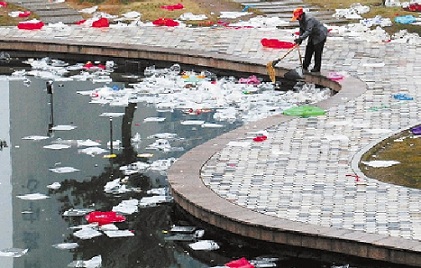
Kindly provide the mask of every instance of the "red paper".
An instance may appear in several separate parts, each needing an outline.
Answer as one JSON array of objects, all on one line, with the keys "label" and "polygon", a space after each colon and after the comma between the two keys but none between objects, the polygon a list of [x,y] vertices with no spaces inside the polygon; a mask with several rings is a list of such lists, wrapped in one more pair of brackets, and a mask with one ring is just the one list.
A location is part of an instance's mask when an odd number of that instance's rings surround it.
[{"label": "red paper", "polygon": [[291,42],[279,41],[281,40],[275,39],[268,39],[265,38],[261,39],[261,44],[265,47],[274,48],[285,49],[289,49],[295,46],[295,44]]}]

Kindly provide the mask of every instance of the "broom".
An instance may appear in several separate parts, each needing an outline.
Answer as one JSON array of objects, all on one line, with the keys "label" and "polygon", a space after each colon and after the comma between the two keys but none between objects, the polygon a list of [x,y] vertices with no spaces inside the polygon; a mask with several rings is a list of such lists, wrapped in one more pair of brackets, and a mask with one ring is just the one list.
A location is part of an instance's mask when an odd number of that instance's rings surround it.
[{"label": "broom", "polygon": [[277,59],[273,61],[268,62],[266,65],[267,72],[272,83],[275,83],[276,79],[275,65],[278,63],[294,50],[294,49],[299,47],[299,45],[297,44],[294,46],[285,53],[282,57]]}]

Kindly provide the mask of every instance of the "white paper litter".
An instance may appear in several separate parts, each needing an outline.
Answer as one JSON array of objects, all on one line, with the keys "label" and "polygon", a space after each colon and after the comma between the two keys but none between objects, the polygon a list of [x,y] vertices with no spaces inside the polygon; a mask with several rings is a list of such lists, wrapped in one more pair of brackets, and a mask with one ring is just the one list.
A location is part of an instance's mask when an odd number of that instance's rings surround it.
[{"label": "white paper litter", "polygon": [[59,168],[48,169],[51,171],[55,173],[70,173],[79,171],[80,170],[72,167],[57,167]]},{"label": "white paper litter", "polygon": [[60,243],[52,245],[55,249],[56,248],[62,250],[74,249],[78,247],[79,246],[78,243]]},{"label": "white paper litter", "polygon": [[47,188],[55,190],[59,189],[61,186],[62,185],[58,182],[53,182],[52,184],[48,185],[47,184]]},{"label": "white paper litter", "polygon": [[42,147],[46,149],[56,150],[67,149],[71,147],[70,145],[60,144],[49,144],[51,145],[46,145]]},{"label": "white paper litter", "polygon": [[219,18],[232,19],[238,18],[240,17],[253,14],[254,13],[248,12],[235,12],[225,11],[221,11],[220,14]]},{"label": "white paper litter", "polygon": [[38,193],[32,193],[30,194],[21,195],[17,196],[17,197],[23,200],[29,200],[33,201],[38,200],[42,200],[50,198],[50,197],[44,194]]},{"label": "white paper litter", "polygon": [[20,257],[24,255],[28,252],[28,249],[12,248],[6,248],[8,249],[4,249],[0,250],[0,256],[3,257]]},{"label": "white paper litter", "polygon": [[134,236],[134,233],[128,230],[110,230],[108,231],[104,231],[104,232],[107,236],[112,238],[117,237],[129,237]]},{"label": "white paper litter", "polygon": [[216,250],[220,248],[218,244],[215,241],[211,240],[202,240],[194,243],[190,243],[189,246],[191,248],[194,250],[205,250],[207,251]]},{"label": "white paper litter", "polygon": [[69,264],[68,263],[68,267],[76,267],[93,268],[97,268],[102,267],[102,260],[101,256],[96,256],[88,260],[85,261],[81,260],[74,261]]},{"label": "white paper litter", "polygon": [[138,211],[139,200],[135,199],[132,199],[128,200],[124,200],[120,202],[117,206],[113,206],[112,211],[117,212],[123,214],[130,215]]},{"label": "white paper litter", "polygon": [[76,126],[68,125],[58,125],[51,128],[51,129],[55,131],[65,131],[72,130],[77,128]]},{"label": "white paper litter", "polygon": [[249,147],[251,144],[251,142],[247,141],[230,141],[227,145],[227,146],[238,147]]},{"label": "white paper litter", "polygon": [[91,209],[73,209],[73,208],[68,210],[63,213],[63,216],[74,216],[78,217],[83,216],[95,210]]},{"label": "white paper litter", "polygon": [[202,120],[184,120],[186,121],[181,121],[180,124],[183,125],[202,125],[206,122]]},{"label": "white paper litter", "polygon": [[26,140],[35,140],[35,141],[48,139],[49,138],[48,136],[32,135],[30,136],[26,136],[21,139]]},{"label": "white paper litter", "polygon": [[81,153],[89,155],[93,157],[95,157],[97,155],[103,154],[109,151],[105,150],[107,149],[103,149],[99,147],[93,146],[95,147],[89,147],[82,149],[78,150],[79,153]]},{"label": "white paper litter", "polygon": [[89,239],[103,235],[102,234],[102,233],[90,227],[85,227],[73,233],[74,236],[84,240]]},{"label": "white paper litter", "polygon": [[373,160],[375,161],[362,161],[362,163],[369,166],[378,168],[379,167],[389,167],[395,165],[400,164],[400,162],[391,160],[389,161]]}]

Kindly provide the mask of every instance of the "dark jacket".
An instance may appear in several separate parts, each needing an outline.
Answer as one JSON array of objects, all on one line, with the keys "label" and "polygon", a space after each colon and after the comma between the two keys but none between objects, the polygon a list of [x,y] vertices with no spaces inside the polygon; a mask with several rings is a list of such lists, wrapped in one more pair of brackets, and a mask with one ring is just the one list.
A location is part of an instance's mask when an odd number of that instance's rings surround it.
[{"label": "dark jacket", "polygon": [[314,45],[319,43],[323,41],[327,38],[328,30],[326,27],[310,14],[304,13],[302,18],[299,22],[299,28],[300,28],[299,32],[300,34],[299,39],[304,40],[308,37],[310,43],[311,41]]}]

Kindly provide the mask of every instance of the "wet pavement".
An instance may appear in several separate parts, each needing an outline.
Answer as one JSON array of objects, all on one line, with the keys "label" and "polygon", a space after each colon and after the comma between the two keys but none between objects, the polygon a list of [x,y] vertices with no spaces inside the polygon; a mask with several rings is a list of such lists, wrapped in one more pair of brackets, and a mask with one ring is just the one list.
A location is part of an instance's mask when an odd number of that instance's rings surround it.
[{"label": "wet pavement", "polygon": [[[361,155],[379,141],[395,133],[419,124],[421,107],[419,88],[421,84],[421,63],[416,59],[421,51],[420,43],[402,42],[371,42],[355,36],[330,36],[327,41],[323,57],[322,74],[326,76],[331,72],[340,72],[360,79],[367,88],[362,94],[351,99],[344,96],[339,104],[328,108],[325,115],[305,118],[297,117],[279,120],[280,124],[263,129],[250,128],[252,133],[266,130],[268,139],[261,143],[250,142],[250,133],[244,132],[242,136],[232,136],[218,144],[218,149],[197,171],[197,185],[203,184],[214,193],[216,197],[251,211],[288,221],[329,228],[333,230],[346,230],[360,234],[378,234],[378,241],[390,238],[398,238],[406,245],[398,245],[417,252],[421,252],[421,191],[400,186],[383,183],[363,175],[358,166]],[[275,38],[288,41],[293,41],[293,30],[244,28],[238,29],[220,27],[206,28],[137,26],[133,27],[114,27],[98,29],[73,25],[58,29],[46,28],[36,31],[19,30],[15,27],[3,27],[0,32],[1,42],[20,41],[39,43],[89,44],[95,46],[123,47],[133,49],[156,49],[171,52],[183,51],[192,54],[214,53],[222,57],[232,57],[261,65],[282,55],[283,51],[261,47],[261,38]],[[298,65],[297,55],[290,55],[279,65],[292,68]],[[192,160],[186,155],[176,162],[176,169]],[[394,98],[397,93],[412,96],[414,100],[402,100]]]}]

